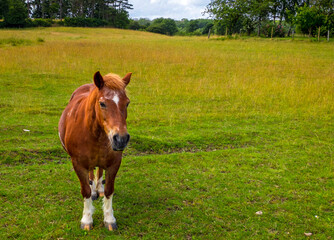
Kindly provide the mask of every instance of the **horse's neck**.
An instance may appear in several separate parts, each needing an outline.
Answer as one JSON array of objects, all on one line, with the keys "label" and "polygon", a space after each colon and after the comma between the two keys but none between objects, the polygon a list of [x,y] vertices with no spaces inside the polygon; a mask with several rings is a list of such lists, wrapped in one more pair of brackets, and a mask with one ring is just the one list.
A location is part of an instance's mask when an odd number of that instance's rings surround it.
[{"label": "horse's neck", "polygon": [[94,89],[88,97],[87,97],[85,109],[85,113],[84,120],[86,128],[88,129],[91,135],[97,138],[100,138],[101,133],[105,133],[103,132],[105,131],[101,132],[101,126],[100,126],[96,116],[95,106],[97,99],[97,94],[95,90]]}]

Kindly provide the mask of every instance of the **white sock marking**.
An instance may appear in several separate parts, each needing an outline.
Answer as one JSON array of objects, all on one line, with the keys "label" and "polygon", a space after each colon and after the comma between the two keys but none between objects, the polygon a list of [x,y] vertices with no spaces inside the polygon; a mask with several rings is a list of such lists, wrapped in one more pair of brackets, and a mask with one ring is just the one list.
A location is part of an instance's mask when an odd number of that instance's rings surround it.
[{"label": "white sock marking", "polygon": [[108,200],[104,195],[103,202],[104,219],[104,223],[105,222],[109,224],[117,222],[113,214],[112,204],[112,200],[113,196],[112,194]]},{"label": "white sock marking", "polygon": [[83,216],[81,220],[81,223],[84,224],[91,224],[93,223],[93,219],[92,217],[94,210],[93,204],[92,203],[92,199],[90,198],[84,198],[84,203]]}]

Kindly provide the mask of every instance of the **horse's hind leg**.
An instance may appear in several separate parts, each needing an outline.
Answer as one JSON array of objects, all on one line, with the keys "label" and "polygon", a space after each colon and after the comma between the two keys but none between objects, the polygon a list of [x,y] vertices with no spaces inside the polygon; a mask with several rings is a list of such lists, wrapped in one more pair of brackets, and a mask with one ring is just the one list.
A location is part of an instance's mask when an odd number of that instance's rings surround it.
[{"label": "horse's hind leg", "polygon": [[92,216],[94,211],[94,208],[92,202],[91,193],[91,189],[89,183],[89,174],[88,170],[82,167],[75,164],[73,164],[74,169],[80,181],[81,187],[81,193],[84,199],[84,203],[83,216],[81,220],[81,228],[85,230],[91,230],[93,226],[93,220]]},{"label": "horse's hind leg", "polygon": [[94,174],[94,170],[91,170],[89,173],[89,182],[91,190],[91,194],[92,200],[96,200],[99,196],[97,190],[97,186],[95,180]]},{"label": "horse's hind leg", "polygon": [[104,185],[103,178],[103,169],[101,168],[99,168],[97,172],[97,182],[96,186],[97,192],[101,198],[102,197],[104,196],[104,188],[103,183]]}]

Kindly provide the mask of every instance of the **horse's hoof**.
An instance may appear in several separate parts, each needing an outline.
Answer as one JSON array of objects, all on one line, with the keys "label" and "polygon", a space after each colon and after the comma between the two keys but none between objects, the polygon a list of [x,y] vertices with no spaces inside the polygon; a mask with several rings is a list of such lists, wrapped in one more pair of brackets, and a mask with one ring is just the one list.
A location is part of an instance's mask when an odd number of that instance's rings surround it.
[{"label": "horse's hoof", "polygon": [[90,230],[92,230],[93,226],[92,222],[91,224],[85,224],[81,223],[81,229],[89,231]]},{"label": "horse's hoof", "polygon": [[99,195],[100,197],[104,197],[104,192],[100,192]]},{"label": "horse's hoof", "polygon": [[93,201],[98,199],[99,198],[99,194],[94,194],[96,195],[92,195],[91,197]]},{"label": "horse's hoof", "polygon": [[104,222],[105,226],[109,231],[113,231],[118,229],[116,222],[114,223],[110,223]]}]

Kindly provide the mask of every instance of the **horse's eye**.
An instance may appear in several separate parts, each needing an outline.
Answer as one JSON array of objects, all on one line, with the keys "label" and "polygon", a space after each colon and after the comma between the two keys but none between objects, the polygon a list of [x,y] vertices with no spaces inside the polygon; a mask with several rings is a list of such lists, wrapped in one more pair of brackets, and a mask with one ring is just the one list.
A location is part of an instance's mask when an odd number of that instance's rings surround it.
[{"label": "horse's eye", "polygon": [[100,102],[100,107],[102,108],[106,108],[106,106],[104,102]]}]

